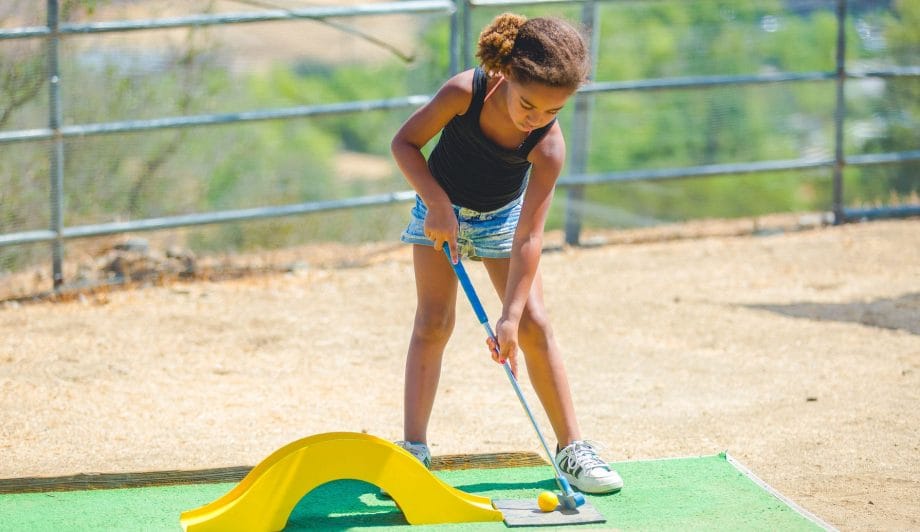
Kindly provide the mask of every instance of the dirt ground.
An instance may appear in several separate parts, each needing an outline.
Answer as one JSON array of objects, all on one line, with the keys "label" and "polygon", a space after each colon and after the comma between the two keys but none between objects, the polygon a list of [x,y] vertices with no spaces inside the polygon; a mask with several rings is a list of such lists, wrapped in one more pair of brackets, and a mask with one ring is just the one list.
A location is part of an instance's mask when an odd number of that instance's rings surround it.
[{"label": "dirt ground", "polygon": [[[564,349],[584,435],[603,443],[608,461],[715,454],[726,449],[775,488],[812,512],[843,530],[920,530],[920,219],[803,229],[709,233],[678,227],[662,239],[637,230],[588,238],[594,245],[578,248],[561,247],[550,234],[542,263],[548,305],[558,340]],[[393,440],[401,437],[403,360],[414,312],[414,291],[410,249],[397,243],[353,247],[308,247],[288,252],[289,271],[218,282],[185,282],[85,295],[66,302],[0,302],[0,478],[67,475],[83,472],[130,472],[252,465],[291,440],[326,431],[363,431]],[[539,451],[539,445],[501,370],[488,359],[479,325],[465,302],[460,301],[456,331],[448,349],[430,434],[434,454]],[[497,318],[499,308],[481,267],[470,268],[490,313]],[[521,382],[534,405],[536,401],[525,377]]]}]

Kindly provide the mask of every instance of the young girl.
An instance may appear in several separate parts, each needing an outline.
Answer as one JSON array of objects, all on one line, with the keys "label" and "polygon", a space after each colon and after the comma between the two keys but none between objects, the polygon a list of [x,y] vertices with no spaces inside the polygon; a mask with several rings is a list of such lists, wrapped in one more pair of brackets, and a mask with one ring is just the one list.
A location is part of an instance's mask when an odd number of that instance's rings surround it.
[{"label": "young girl", "polygon": [[[569,482],[583,492],[598,493],[620,490],[623,481],[582,437],[577,423],[563,361],[546,316],[539,265],[545,223],[555,184],[565,160],[565,144],[556,116],[587,76],[589,67],[586,47],[579,33],[563,20],[504,14],[497,17],[480,35],[477,54],[483,67],[457,74],[445,83],[432,100],[414,113],[394,136],[392,150],[395,160],[417,194],[411,221],[400,239],[413,245],[417,308],[405,369],[404,439],[400,444],[428,466],[430,461],[426,432],[438,384],[443,352],[454,327],[457,280],[441,249],[446,242],[453,262],[461,255],[482,261],[504,305],[495,329],[498,345],[488,342],[494,360],[502,364],[507,359],[516,374],[518,346],[524,351],[528,374],[559,442],[555,461]],[[441,137],[427,161],[420,150],[440,131]]]}]

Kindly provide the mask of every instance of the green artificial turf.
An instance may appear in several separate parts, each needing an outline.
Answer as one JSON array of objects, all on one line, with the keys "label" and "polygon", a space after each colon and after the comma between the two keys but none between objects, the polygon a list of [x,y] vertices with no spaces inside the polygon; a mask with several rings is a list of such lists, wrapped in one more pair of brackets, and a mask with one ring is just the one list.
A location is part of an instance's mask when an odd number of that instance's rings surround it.
[{"label": "green artificial turf", "polygon": [[[627,530],[770,530],[821,530],[819,526],[743,474],[722,455],[693,458],[626,462],[613,464],[624,479],[625,487],[620,493],[601,496],[588,496],[588,500],[606,517],[607,522],[600,525],[577,525],[564,528],[597,528]],[[221,483],[142,488],[30,493],[0,495],[0,529],[7,531],[178,531],[180,512],[207,504],[230,490],[235,484]],[[304,497],[291,514],[286,530],[347,529],[371,529],[375,531],[410,527],[392,501],[379,497],[377,487],[358,481],[340,480],[318,487]],[[535,499],[541,490],[556,490],[550,466],[495,469],[476,469],[435,472],[442,480],[462,490],[495,499]],[[493,523],[417,526],[412,530],[497,530],[506,528],[504,523]]]}]

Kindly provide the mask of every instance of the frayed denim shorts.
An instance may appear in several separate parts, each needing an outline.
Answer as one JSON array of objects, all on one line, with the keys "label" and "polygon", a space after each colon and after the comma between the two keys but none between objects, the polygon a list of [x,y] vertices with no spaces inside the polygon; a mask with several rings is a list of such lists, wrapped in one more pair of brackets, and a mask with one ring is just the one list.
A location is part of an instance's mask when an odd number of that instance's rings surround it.
[{"label": "frayed denim shorts", "polygon": [[[510,258],[513,240],[519,219],[523,200],[523,195],[495,211],[481,212],[455,205],[453,207],[459,225],[458,246],[461,256],[476,260],[484,258]],[[427,208],[417,194],[415,204],[412,209],[410,222],[400,237],[403,243],[433,246],[434,242],[425,236],[424,225]]]}]

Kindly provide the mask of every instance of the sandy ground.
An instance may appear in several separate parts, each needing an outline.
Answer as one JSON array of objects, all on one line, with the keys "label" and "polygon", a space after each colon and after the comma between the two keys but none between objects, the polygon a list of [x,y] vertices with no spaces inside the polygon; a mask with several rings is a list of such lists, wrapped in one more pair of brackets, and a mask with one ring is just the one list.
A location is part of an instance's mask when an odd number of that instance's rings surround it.
[{"label": "sandy ground", "polygon": [[[602,245],[574,249],[549,246],[542,263],[549,307],[559,342],[563,345],[585,436],[604,442],[608,461],[715,454],[726,449],[778,490],[832,524],[846,530],[920,530],[920,219],[747,235],[664,240],[622,235]],[[317,247],[295,251],[292,271],[221,282],[178,283],[92,295],[63,303],[0,303],[0,478],[251,465],[291,440],[326,431],[364,431],[386,438],[400,438],[403,359],[415,307],[411,257],[408,247],[385,244],[336,251],[356,260],[323,262]],[[456,331],[450,343],[430,434],[435,454],[539,450],[539,445],[501,370],[487,358],[480,327],[462,300]],[[470,269],[493,317],[499,310],[480,267]],[[525,378],[522,383],[532,402],[536,401]]]}]

